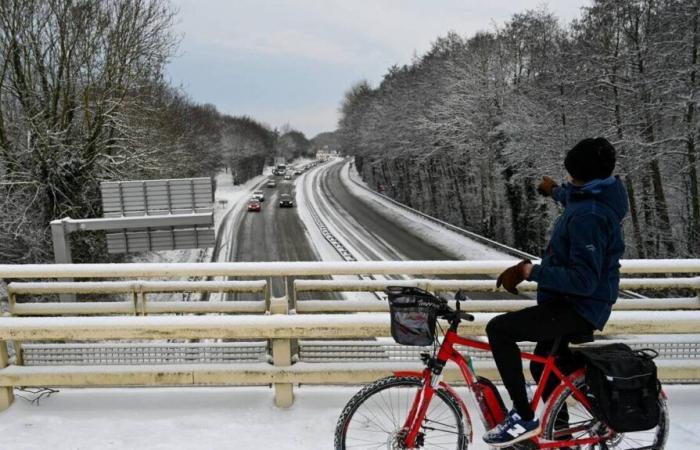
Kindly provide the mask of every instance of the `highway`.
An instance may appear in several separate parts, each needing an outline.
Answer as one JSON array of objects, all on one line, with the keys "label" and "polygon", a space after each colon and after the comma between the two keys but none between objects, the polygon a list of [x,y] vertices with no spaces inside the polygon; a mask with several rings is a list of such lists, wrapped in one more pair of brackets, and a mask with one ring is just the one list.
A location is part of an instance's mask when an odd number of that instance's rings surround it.
[{"label": "highway", "polygon": [[[320,260],[308,238],[304,223],[300,219],[296,208],[279,208],[279,202],[280,196],[285,193],[294,196],[294,180],[285,180],[280,176],[271,175],[268,179],[273,179],[277,182],[277,186],[273,188],[267,188],[264,182],[260,188],[265,194],[265,199],[262,203],[262,208],[260,212],[250,212],[244,208],[239,217],[235,218],[235,224],[232,228],[234,234],[229,261],[249,262],[258,261],[316,261]],[[284,283],[278,278],[272,278],[272,296],[277,297],[286,295]],[[247,300],[249,296],[240,293],[233,298]],[[293,279],[289,277],[288,282],[290,290]],[[325,297],[316,295],[316,299]],[[307,298],[302,294],[301,299]]]},{"label": "highway", "polygon": [[366,260],[453,260],[458,258],[426,242],[409,230],[354,195],[341,180],[340,172],[345,162],[340,161],[331,164],[326,168],[319,169],[315,184],[314,195],[325,198],[318,202],[322,215],[333,219],[334,224],[342,229],[343,233],[363,255]]},{"label": "highway", "polygon": [[[345,245],[356,260],[454,260],[460,258],[434,245],[392,218],[391,214],[355,195],[340,177],[345,161],[335,160],[315,167],[290,180],[285,180],[280,176],[271,175],[255,188],[265,191],[265,199],[260,212],[249,212],[244,208],[232,218],[233,222],[229,261],[251,262],[256,261],[321,261],[329,250],[337,260],[341,258],[327,242],[319,237],[318,222],[328,227],[339,241]],[[289,277],[286,289],[283,280],[275,277],[272,281],[272,297],[285,296],[294,280]],[[492,293],[466,293],[481,299],[518,298],[504,292]],[[299,299],[340,299],[339,294],[302,293]],[[282,208],[278,206],[280,195],[287,193],[295,198],[295,208]],[[230,294],[228,300],[251,300],[256,297],[251,294]],[[317,222],[302,219],[299,210],[305,208],[316,217]],[[266,181],[273,178],[277,183],[277,187],[267,188]],[[464,278],[448,275],[443,278]],[[324,245],[326,252],[318,250]],[[312,243],[309,236],[315,236]]]},{"label": "highway", "polygon": [[[358,259],[367,260],[459,260],[458,256],[432,244],[393,218],[389,211],[379,209],[376,204],[371,204],[353,193],[341,176],[345,161],[337,161],[321,167],[306,176],[312,177],[310,183],[306,183],[307,187],[306,196],[314,196],[313,205],[323,220],[334,228],[340,239],[347,243]],[[481,299],[502,299],[529,298],[524,296],[514,296],[505,292],[481,293],[466,292],[468,296]],[[438,278],[459,279],[475,278],[470,276],[446,275]],[[435,278],[435,276],[425,276],[425,278]],[[422,277],[420,273],[415,277]]]}]

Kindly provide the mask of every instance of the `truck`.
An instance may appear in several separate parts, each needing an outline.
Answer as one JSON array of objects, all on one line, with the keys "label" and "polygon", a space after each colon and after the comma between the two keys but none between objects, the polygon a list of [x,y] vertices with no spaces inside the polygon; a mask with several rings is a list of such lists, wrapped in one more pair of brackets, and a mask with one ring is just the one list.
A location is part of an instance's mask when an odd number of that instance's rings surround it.
[{"label": "truck", "polygon": [[287,169],[286,162],[284,157],[275,157],[274,164],[275,166],[273,170],[273,175],[276,175],[281,176],[285,174]]}]

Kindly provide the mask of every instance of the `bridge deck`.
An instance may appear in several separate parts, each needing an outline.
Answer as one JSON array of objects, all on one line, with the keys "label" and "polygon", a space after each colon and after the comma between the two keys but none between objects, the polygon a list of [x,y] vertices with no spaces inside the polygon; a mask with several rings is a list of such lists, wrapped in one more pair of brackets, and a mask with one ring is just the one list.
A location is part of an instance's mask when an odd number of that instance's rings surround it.
[{"label": "bridge deck", "polygon": [[[66,389],[48,398],[42,399],[38,407],[19,399],[6,411],[0,414],[1,448],[20,450],[95,448],[114,450],[145,448],[156,450],[208,449],[216,450],[269,448],[279,450],[295,449],[324,450],[331,448],[335,422],[344,404],[357,391],[357,387],[323,387],[303,386],[297,390],[297,400],[292,408],[285,410],[274,408],[272,391],[265,387],[219,388],[194,388]],[[700,450],[700,424],[697,420],[700,391],[699,385],[672,385],[667,387],[671,416],[671,431],[667,449]],[[475,423],[477,438],[482,434],[480,423]],[[479,442],[473,448],[479,450],[487,448]]]}]

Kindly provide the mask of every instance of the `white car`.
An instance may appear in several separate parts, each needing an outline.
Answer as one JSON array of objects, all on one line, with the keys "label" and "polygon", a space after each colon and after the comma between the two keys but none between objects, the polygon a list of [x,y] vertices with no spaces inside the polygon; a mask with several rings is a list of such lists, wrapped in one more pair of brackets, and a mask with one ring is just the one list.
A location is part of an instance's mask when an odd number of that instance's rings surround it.
[{"label": "white car", "polygon": [[265,199],[264,192],[261,190],[257,190],[253,192],[253,198],[257,198],[260,202],[263,202]]}]

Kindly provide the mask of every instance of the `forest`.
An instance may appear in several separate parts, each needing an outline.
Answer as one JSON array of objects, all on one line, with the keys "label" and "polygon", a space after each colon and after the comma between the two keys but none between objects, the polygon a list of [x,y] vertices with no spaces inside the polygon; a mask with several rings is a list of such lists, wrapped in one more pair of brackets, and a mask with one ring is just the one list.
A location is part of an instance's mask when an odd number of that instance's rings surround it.
[{"label": "forest", "polygon": [[535,188],[545,174],[563,182],[566,173],[563,164],[565,153],[582,138],[603,136],[617,148],[617,173],[623,180],[630,198],[630,213],[624,221],[628,258],[700,257],[700,205],[698,175],[698,63],[700,0],[593,0],[572,23],[562,24],[546,7],[514,14],[507,22],[466,37],[452,31],[436,40],[431,49],[406,65],[390,67],[378,87],[362,80],[349,89],[342,103],[338,134],[342,151],[353,156],[364,180],[372,187],[408,205],[449,222],[529,252],[540,255],[558,207],[537,195]]},{"label": "forest", "polygon": [[[249,117],[235,117],[221,113],[212,105],[194,103],[180,88],[168,84],[165,67],[174,56],[180,38],[172,32],[177,13],[167,0],[102,0],[98,1],[36,0],[3,0],[0,4],[0,212],[0,263],[39,263],[53,261],[49,221],[65,217],[80,218],[101,217],[99,185],[100,181],[211,176],[225,167],[229,167],[235,184],[260,174],[266,161],[271,160],[279,141],[285,152],[293,156],[309,147],[304,135],[289,128],[280,132]],[[106,253],[103,235],[86,233],[73,237],[74,259],[81,262],[105,261]]]}]

